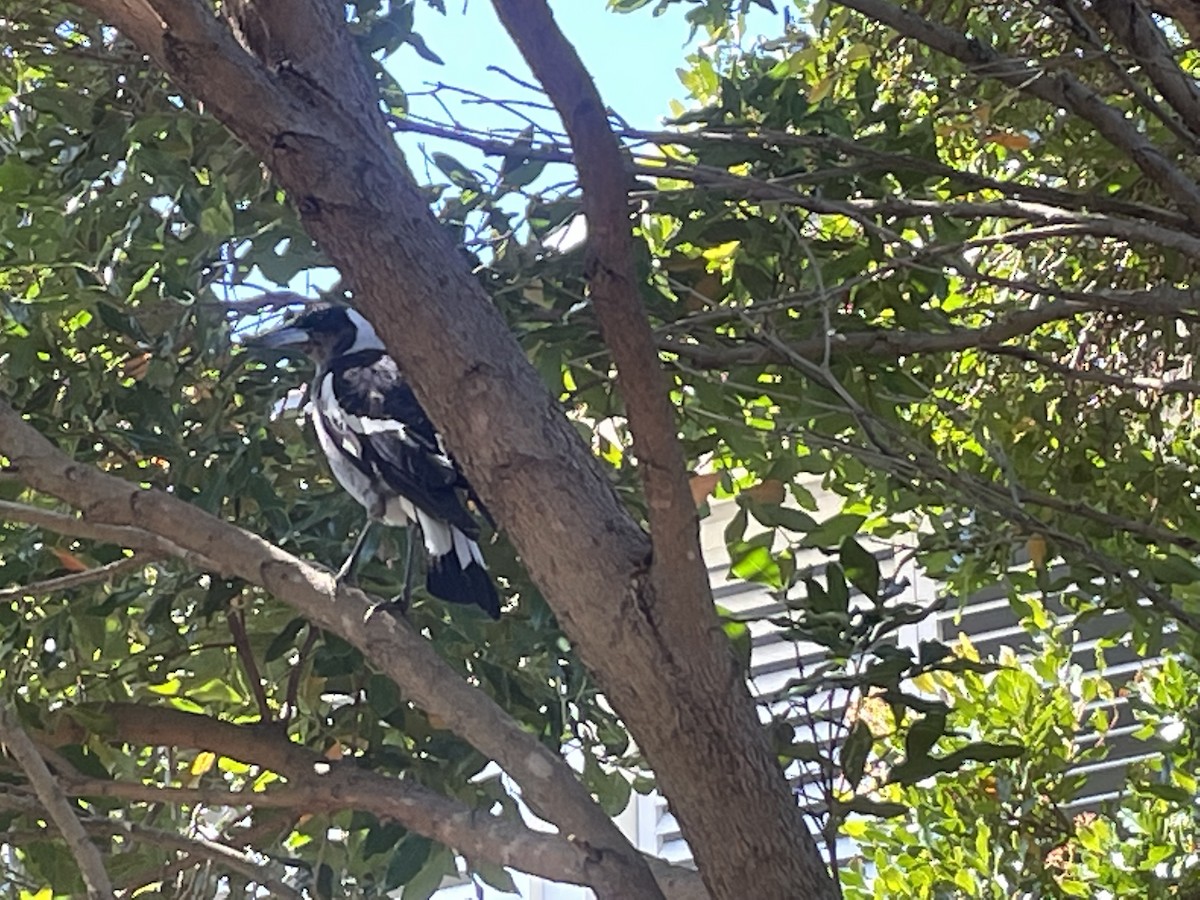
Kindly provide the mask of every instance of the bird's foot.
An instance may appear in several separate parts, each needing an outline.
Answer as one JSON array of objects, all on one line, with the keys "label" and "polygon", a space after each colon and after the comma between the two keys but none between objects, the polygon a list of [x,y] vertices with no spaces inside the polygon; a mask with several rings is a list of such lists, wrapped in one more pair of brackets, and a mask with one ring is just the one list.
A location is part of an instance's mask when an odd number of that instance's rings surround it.
[{"label": "bird's foot", "polygon": [[390,601],[382,605],[390,612],[402,618],[406,618],[410,605],[411,598],[406,592],[393,597]]},{"label": "bird's foot", "polygon": [[407,619],[407,605],[402,602],[400,597],[387,601],[381,601],[371,605],[364,617],[364,622],[368,622],[377,615],[386,614],[390,614],[403,619]]},{"label": "bird's foot", "polygon": [[335,574],[335,582],[339,587],[344,585],[351,586],[356,583],[353,570],[353,559],[347,559]]}]

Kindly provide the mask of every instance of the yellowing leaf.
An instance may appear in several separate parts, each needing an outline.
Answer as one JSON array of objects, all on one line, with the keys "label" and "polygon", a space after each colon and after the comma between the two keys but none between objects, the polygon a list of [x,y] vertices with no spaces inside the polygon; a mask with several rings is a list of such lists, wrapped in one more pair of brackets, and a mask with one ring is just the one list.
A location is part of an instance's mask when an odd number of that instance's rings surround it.
[{"label": "yellowing leaf", "polygon": [[937,682],[931,673],[926,672],[913,678],[912,681],[913,685],[919,690],[931,693],[935,691],[937,687]]},{"label": "yellowing leaf", "polygon": [[970,639],[965,633],[960,632],[954,650],[955,654],[961,658],[967,659],[976,662],[980,661],[979,653]]},{"label": "yellowing leaf", "polygon": [[189,773],[194,776],[199,776],[204,774],[211,770],[216,761],[216,754],[209,751],[201,751],[194,759]]},{"label": "yellowing leaf", "polygon": [[721,262],[727,260],[732,257],[740,245],[740,240],[732,240],[706,249],[702,251],[703,258],[711,262]]},{"label": "yellowing leaf", "polygon": [[1039,533],[1034,533],[1027,538],[1026,548],[1031,564],[1034,569],[1039,571],[1044,570],[1047,556],[1047,543],[1043,535]]},{"label": "yellowing leaf", "polygon": [[719,473],[708,473],[704,474],[695,474],[690,477],[689,482],[694,502],[697,506],[702,505],[719,483],[720,477]]},{"label": "yellowing leaf", "polygon": [[781,481],[774,479],[767,479],[752,487],[745,489],[743,493],[757,502],[769,504],[780,504],[784,502],[786,492],[785,486]]},{"label": "yellowing leaf", "polygon": [[832,75],[827,75],[811,88],[807,98],[809,103],[816,104],[827,97],[831,92],[835,82],[835,77]]},{"label": "yellowing leaf", "polygon": [[238,775],[245,775],[250,771],[251,766],[247,764],[231,758],[222,756],[217,761],[218,768],[222,771]]},{"label": "yellowing leaf", "polygon": [[992,143],[997,144],[1011,150],[1022,150],[1026,149],[1031,145],[1031,141],[1029,137],[1023,134],[1007,132],[993,132],[984,136],[983,143]]},{"label": "yellowing leaf", "polygon": [[172,678],[161,684],[148,686],[148,690],[157,694],[169,696],[178,694],[182,685],[179,679]]},{"label": "yellowing leaf", "polygon": [[859,819],[851,819],[842,823],[841,830],[845,835],[851,838],[861,838],[866,832],[869,824],[867,820]]},{"label": "yellowing leaf", "polygon": [[69,551],[54,547],[49,547],[50,552],[54,555],[62,566],[70,572],[75,573],[86,571],[91,567]]}]

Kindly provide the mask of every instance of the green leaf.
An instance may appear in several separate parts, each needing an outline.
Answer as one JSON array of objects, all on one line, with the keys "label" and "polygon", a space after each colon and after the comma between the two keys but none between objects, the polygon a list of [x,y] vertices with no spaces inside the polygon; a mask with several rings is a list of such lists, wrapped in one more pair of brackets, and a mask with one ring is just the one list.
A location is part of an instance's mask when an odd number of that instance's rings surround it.
[{"label": "green leaf", "polygon": [[878,560],[850,536],[842,541],[840,549],[840,561],[847,578],[866,595],[873,600],[878,600],[880,576]]},{"label": "green leaf", "polygon": [[515,894],[519,893],[512,876],[508,870],[500,866],[485,861],[475,860],[469,862],[469,868],[471,872],[486,884],[498,891],[505,893]]},{"label": "green leaf", "polygon": [[749,673],[752,651],[752,636],[748,625],[743,621],[738,620],[724,607],[717,605],[717,611],[722,623],[722,627],[730,641],[732,650],[739,662],[741,671]]},{"label": "green leaf", "polygon": [[919,642],[918,649],[918,664],[923,667],[930,666],[952,656],[952,649],[938,640],[924,640]]},{"label": "green leaf", "polygon": [[866,520],[865,516],[858,514],[839,513],[831,517],[810,531],[801,542],[801,546],[822,548],[841,545],[842,540],[857,532],[859,528]]},{"label": "green leaf", "polygon": [[389,679],[376,673],[369,676],[366,687],[367,701],[373,712],[382,718],[387,716],[395,710],[400,703],[400,696],[396,685]]},{"label": "green leaf", "polygon": [[763,525],[770,528],[781,528],[799,534],[806,534],[816,529],[817,525],[814,519],[803,511],[777,504],[768,504],[751,501],[747,502],[738,497],[739,502],[747,506],[757,520]]},{"label": "green leaf", "polygon": [[408,833],[403,826],[395,822],[376,823],[370,827],[362,845],[362,853],[365,859],[384,852],[391,852],[400,841],[404,840]]},{"label": "green leaf", "polygon": [[764,584],[777,589],[782,588],[782,576],[780,567],[771,550],[774,534],[769,532],[736,545],[730,548],[731,560],[730,571],[732,576],[739,579]]},{"label": "green leaf", "polygon": [[404,883],[404,900],[428,900],[441,885],[444,878],[457,872],[453,855],[447,848],[439,846],[430,856],[419,871]]},{"label": "green leaf", "polygon": [[855,789],[861,781],[863,776],[867,759],[874,741],[873,736],[868,726],[859,719],[853,726],[840,751],[840,756],[842,772],[851,790]]},{"label": "green leaf", "polygon": [[1192,793],[1176,785],[1160,782],[1148,782],[1138,785],[1138,789],[1168,802],[1186,806],[1191,804],[1195,801]]},{"label": "green leaf", "polygon": [[930,750],[939,738],[945,733],[947,722],[947,717],[945,713],[927,713],[910,728],[905,741],[905,752],[910,757],[920,757],[927,756]]},{"label": "green leaf", "polygon": [[201,212],[199,222],[201,229],[204,233],[218,237],[227,237],[234,231],[234,222],[233,211],[225,197],[221,196],[214,205],[204,208]]},{"label": "green leaf", "polygon": [[850,594],[842,569],[836,564],[829,564],[826,568],[826,580],[829,606],[830,610],[844,615],[849,609]]},{"label": "green leaf", "polygon": [[290,620],[279,633],[269,643],[265,652],[265,661],[271,662],[283,655],[285,651],[294,645],[294,641],[300,630],[308,622],[303,618],[297,617]]},{"label": "green leaf", "polygon": [[316,895],[323,900],[332,900],[334,893],[333,883],[334,879],[333,869],[327,864],[322,863],[317,866],[316,885]]},{"label": "green leaf", "polygon": [[547,164],[545,160],[526,160],[513,166],[503,173],[503,186],[512,189],[524,187],[535,181],[541,175]]},{"label": "green leaf", "polygon": [[421,58],[438,65],[443,65],[444,63],[440,57],[430,49],[420,34],[414,33],[410,34],[407,41],[414,49]]},{"label": "green leaf", "polygon": [[402,839],[398,848],[391,858],[387,868],[385,883],[390,887],[406,885],[425,867],[433,848],[433,843],[427,838],[411,833]]},{"label": "green leaf", "polygon": [[433,152],[431,158],[435,164],[451,181],[456,187],[477,191],[483,191],[481,183],[471,170],[454,157],[442,152]]}]

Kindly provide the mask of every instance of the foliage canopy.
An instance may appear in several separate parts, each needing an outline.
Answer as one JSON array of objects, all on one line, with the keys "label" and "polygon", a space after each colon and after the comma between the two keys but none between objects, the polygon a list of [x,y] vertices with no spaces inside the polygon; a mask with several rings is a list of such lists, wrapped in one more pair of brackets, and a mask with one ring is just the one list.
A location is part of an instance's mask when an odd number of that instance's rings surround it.
[{"label": "foliage canopy", "polygon": [[[1153,18],[1134,0],[993,6],[947,0],[911,12],[881,0],[794,5],[769,39],[743,40],[738,29],[766,14],[749,4],[659,2],[654,14],[683,15],[711,38],[680,70],[689,98],[663,133],[623,130],[642,301],[664,365],[699,503],[735,498],[740,509],[725,533],[733,576],[766,585],[782,602],[765,623],[826,656],[773,700],[772,739],[782,767],[818,767],[827,791],[811,815],[826,838],[853,837],[856,855],[841,872],[845,897],[1183,896],[1196,859],[1195,631],[1200,622],[1200,495],[1194,362],[1200,301],[1190,285],[1200,250],[1200,103],[1188,19]],[[264,162],[99,16],[67,4],[19,2],[4,15],[5,59],[0,88],[0,397],[77,463],[168,493],[303,558],[336,565],[360,524],[360,509],[335,486],[294,411],[303,369],[241,353],[236,337],[276,311],[243,303],[258,287],[330,282],[329,264]],[[376,810],[153,802],[151,786],[270,792],[293,780],[270,763],[186,741],[194,724],[180,719],[176,746],[138,729],[138,707],[196,714],[277,738],[513,821],[519,806],[478,749],[368,664],[352,642],[312,626],[264,588],[167,554],[61,533],[18,512],[59,507],[13,471],[0,479],[2,693],[56,764],[76,773],[86,826],[128,821],[133,835],[103,842],[115,885],[212,892],[196,846],[168,879],[160,872],[181,850],[163,835],[209,836],[235,847],[282,890],[306,896],[428,896],[456,866],[454,849]],[[381,0],[347,5],[350,27],[394,128],[458,139],[462,154],[435,153],[428,201],[635,517],[647,517],[622,396],[590,301],[584,247],[561,240],[582,207],[565,137],[551,120],[484,132],[409,117],[405,88],[381,62],[404,43],[454,64],[448,48],[428,48],[415,29],[434,10]],[[511,602],[501,623],[432,602],[417,603],[410,622],[462,678],[479,687],[548,748],[573,752],[588,790],[610,816],[656,780],[500,525],[487,557]],[[980,661],[968,642],[896,648],[895,633],[939,611],[898,598],[869,550],[875,540],[909,547],[951,606],[998,583],[1035,638],[1033,655]],[[12,897],[78,895],[83,884],[12,766],[0,773],[0,814]],[[1114,727],[1118,694],[1147,751],[1121,797],[1093,813],[1064,813],[1081,784],[1076,770],[1107,752],[1079,736]],[[1072,630],[1103,620],[1103,646],[1132,646],[1139,660],[1168,657],[1140,671],[1085,673],[1072,653]],[[397,535],[386,535],[365,586],[382,597],[399,590]],[[837,686],[849,705],[821,736],[794,711]],[[472,875],[501,888],[512,880],[495,859],[467,857]],[[103,796],[100,781],[148,786],[143,796]],[[219,873],[241,895],[256,877],[235,865]],[[747,652],[747,622],[725,617],[735,652]]]}]

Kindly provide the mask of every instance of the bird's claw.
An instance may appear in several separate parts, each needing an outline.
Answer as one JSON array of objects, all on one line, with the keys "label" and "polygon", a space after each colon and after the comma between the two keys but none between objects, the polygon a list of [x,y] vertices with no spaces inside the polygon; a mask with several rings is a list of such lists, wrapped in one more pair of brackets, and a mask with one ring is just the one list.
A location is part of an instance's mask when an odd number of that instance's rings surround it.
[{"label": "bird's claw", "polygon": [[352,569],[351,560],[347,560],[339,569],[335,574],[335,584],[339,587],[344,586],[349,586],[354,584]]},{"label": "bird's claw", "polygon": [[398,594],[386,603],[381,605],[386,607],[388,611],[402,618],[406,618],[408,610],[410,606],[410,597],[404,594]]},{"label": "bird's claw", "polygon": [[391,600],[378,602],[371,605],[364,616],[363,621],[368,622],[374,617],[379,614],[390,614],[405,619],[407,618],[407,605],[403,603],[401,598],[398,597]]}]

